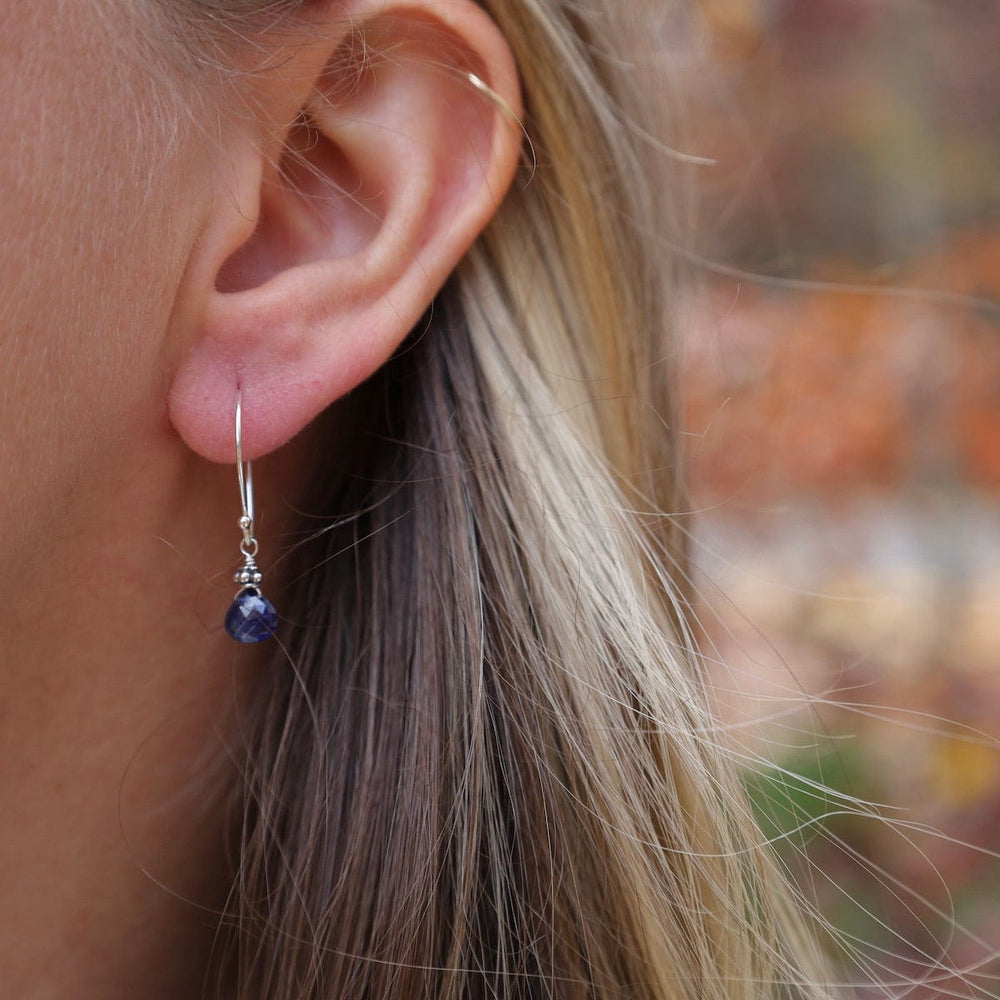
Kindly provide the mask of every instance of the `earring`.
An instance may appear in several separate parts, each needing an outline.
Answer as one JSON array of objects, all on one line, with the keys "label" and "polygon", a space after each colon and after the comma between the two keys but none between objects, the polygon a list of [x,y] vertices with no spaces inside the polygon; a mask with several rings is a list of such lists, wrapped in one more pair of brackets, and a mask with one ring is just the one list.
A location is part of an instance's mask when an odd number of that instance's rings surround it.
[{"label": "earring", "polygon": [[275,608],[261,593],[260,586],[263,576],[256,563],[258,544],[254,534],[254,499],[251,462],[243,462],[242,445],[242,420],[241,393],[238,391],[235,412],[235,436],[237,468],[242,511],[238,524],[242,534],[240,548],[245,564],[234,574],[234,581],[241,587],[225,616],[225,630],[230,637],[241,643],[256,643],[271,638],[277,629],[278,617]]}]

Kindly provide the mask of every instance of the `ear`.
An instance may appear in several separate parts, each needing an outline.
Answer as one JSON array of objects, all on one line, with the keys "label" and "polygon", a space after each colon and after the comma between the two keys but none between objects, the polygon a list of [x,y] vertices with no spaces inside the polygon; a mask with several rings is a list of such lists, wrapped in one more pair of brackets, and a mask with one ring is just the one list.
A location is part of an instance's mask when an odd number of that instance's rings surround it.
[{"label": "ear", "polygon": [[284,25],[269,55],[268,67],[253,73],[256,92],[235,120],[220,175],[181,289],[189,330],[174,371],[169,402],[170,421],[193,450],[214,461],[233,461],[233,417],[237,391],[242,394],[244,457],[255,458],[286,442],[333,401],[365,379],[393,354],[499,205],[516,169],[520,149],[519,90],[512,56],[498,28],[472,0],[360,0],[335,6],[337,22],[319,21],[313,5],[298,34]]}]

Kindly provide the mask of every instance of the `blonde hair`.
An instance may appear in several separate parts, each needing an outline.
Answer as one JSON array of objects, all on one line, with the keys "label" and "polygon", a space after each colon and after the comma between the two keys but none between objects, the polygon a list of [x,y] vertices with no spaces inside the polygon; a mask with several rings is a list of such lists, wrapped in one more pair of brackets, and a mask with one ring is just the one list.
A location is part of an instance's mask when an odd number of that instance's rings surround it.
[{"label": "blonde hair", "polygon": [[[567,0],[483,0],[515,51],[522,78],[530,153],[508,199],[403,350],[361,391],[352,405],[369,431],[338,474],[318,455],[315,511],[326,518],[300,547],[289,643],[295,669],[275,669],[264,682],[247,771],[242,842],[228,923],[241,998],[552,998],[563,1000],[725,1000],[820,995],[822,966],[748,807],[735,766],[710,710],[689,625],[676,408],[675,279],[669,245],[682,237],[689,201],[683,166],[653,141],[644,111],[664,108],[628,26],[651,24],[635,3],[595,0],[584,8]],[[192,4],[214,24],[281,4],[206,2]]]}]

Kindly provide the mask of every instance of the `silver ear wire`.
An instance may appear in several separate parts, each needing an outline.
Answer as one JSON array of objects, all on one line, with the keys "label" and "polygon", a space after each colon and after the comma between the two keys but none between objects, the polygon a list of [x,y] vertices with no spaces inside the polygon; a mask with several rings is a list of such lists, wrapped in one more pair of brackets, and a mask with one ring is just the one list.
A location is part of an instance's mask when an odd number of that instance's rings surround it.
[{"label": "silver ear wire", "polygon": [[238,477],[241,500],[244,518],[249,520],[251,527],[254,519],[254,507],[252,469],[249,463],[244,464],[242,448],[242,392],[238,390],[235,408],[235,442]]},{"label": "silver ear wire", "polygon": [[238,523],[243,536],[240,546],[240,551],[244,558],[244,566],[234,575],[234,581],[244,587],[256,587],[262,582],[263,576],[255,562],[259,547],[254,531],[254,499],[252,469],[251,464],[243,461],[242,442],[242,393],[238,392],[235,411],[235,433],[237,472],[242,509],[242,514]]},{"label": "silver ear wire", "polygon": [[255,512],[252,467],[250,462],[244,462],[242,443],[242,391],[238,389],[235,407],[235,445],[238,480],[242,512],[238,522],[242,535],[240,550],[244,560],[243,565],[233,576],[240,588],[225,617],[225,630],[234,640],[245,643],[256,643],[272,637],[277,627],[277,614],[273,606],[262,594],[260,588],[263,576],[256,562],[259,546],[255,533]]}]

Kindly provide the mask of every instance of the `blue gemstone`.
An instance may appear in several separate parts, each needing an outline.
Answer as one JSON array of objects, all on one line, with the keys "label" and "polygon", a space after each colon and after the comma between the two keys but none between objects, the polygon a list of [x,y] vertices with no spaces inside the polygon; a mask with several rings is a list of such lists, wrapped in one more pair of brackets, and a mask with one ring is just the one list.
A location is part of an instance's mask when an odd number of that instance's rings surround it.
[{"label": "blue gemstone", "polygon": [[248,589],[239,593],[227,612],[225,619],[225,628],[228,635],[238,642],[247,643],[261,642],[272,637],[277,629],[278,617],[274,606],[256,590]]}]

